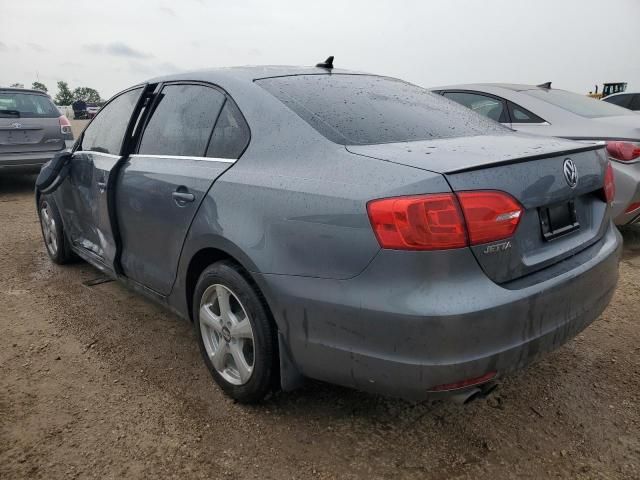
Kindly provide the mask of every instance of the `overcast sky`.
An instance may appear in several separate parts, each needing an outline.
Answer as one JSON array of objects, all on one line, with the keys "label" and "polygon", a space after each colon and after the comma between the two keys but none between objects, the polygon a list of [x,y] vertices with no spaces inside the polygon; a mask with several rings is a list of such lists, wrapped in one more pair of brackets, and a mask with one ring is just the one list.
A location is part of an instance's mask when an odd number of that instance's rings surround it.
[{"label": "overcast sky", "polygon": [[221,66],[256,64],[312,65],[334,54],[336,66],[400,77],[423,86],[473,82],[502,82],[535,83],[553,81],[554,86],[584,93],[605,81],[627,81],[630,88],[640,89],[640,0],[443,0],[439,1],[325,0],[308,2],[301,0],[262,1],[250,0],[113,1],[103,0],[0,0],[0,86],[18,82],[29,86],[38,78],[55,94],[57,80],[66,80],[72,88],[83,86],[96,88],[105,99],[130,85],[159,74]]}]

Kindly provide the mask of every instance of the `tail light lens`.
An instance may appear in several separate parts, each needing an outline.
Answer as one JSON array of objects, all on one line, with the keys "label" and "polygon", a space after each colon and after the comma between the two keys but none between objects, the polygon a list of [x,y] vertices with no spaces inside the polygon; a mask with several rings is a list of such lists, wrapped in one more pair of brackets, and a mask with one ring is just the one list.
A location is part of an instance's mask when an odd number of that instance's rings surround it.
[{"label": "tail light lens", "polygon": [[381,246],[389,249],[412,250],[429,250],[459,248],[467,245],[467,238],[462,214],[454,194],[450,193],[390,198],[371,201],[367,204],[368,213],[373,229]]},{"label": "tail light lens", "polygon": [[518,226],[523,210],[520,204],[512,197],[504,192],[494,191],[481,191],[479,192],[462,192],[458,195],[466,221],[469,238],[472,245],[485,243],[511,237]]},{"label": "tail light lens", "polygon": [[610,204],[613,202],[615,195],[615,185],[613,168],[610,161],[606,168],[604,182],[604,190],[606,202]]},{"label": "tail light lens", "polygon": [[622,141],[609,141],[605,146],[610,157],[616,160],[624,162],[629,162],[634,161],[640,158],[640,144]]},{"label": "tail light lens", "polygon": [[405,250],[436,250],[458,248],[507,238],[515,232],[523,210],[519,203],[508,194],[496,191],[479,191],[477,192],[445,193],[380,199],[369,202],[367,206],[368,214],[377,239],[383,248]]},{"label": "tail light lens", "polygon": [[60,130],[62,134],[72,134],[71,125],[69,121],[65,115],[61,115],[58,119],[60,127]]}]

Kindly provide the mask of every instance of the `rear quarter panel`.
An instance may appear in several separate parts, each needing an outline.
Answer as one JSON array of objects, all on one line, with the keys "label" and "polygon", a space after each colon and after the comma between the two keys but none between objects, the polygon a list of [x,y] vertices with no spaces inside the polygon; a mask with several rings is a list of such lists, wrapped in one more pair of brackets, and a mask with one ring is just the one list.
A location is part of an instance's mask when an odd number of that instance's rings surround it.
[{"label": "rear quarter panel", "polygon": [[[217,248],[232,256],[250,272],[309,277],[343,279],[354,277],[364,270],[380,249],[368,219],[366,205],[369,200],[382,197],[423,193],[451,191],[445,180],[440,174],[348,153],[344,147],[321,139],[309,143],[307,133],[296,135],[292,132],[277,145],[268,146],[259,141],[253,142],[240,160],[218,178],[203,201],[186,238],[172,300],[178,310],[185,311],[189,300],[183,297],[185,278],[190,259],[203,248]],[[303,124],[302,129],[311,128]]]},{"label": "rear quarter panel", "polygon": [[352,277],[362,271],[380,248],[370,225],[366,209],[367,202],[372,199],[389,196],[444,191],[450,191],[442,175],[347,153],[344,148],[336,145],[309,153],[304,157],[278,158],[258,157],[244,158],[222,175],[209,192],[192,226],[187,239],[188,250],[215,242],[233,249],[229,244],[240,250],[248,269],[262,273],[344,279]]}]

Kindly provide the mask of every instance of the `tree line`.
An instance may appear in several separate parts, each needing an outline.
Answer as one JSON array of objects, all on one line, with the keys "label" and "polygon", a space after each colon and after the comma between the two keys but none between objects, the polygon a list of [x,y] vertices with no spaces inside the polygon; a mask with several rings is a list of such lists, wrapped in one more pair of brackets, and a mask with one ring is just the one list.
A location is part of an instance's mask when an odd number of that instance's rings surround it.
[{"label": "tree line", "polygon": [[[57,83],[58,91],[54,98],[54,102],[58,105],[63,106],[71,105],[75,100],[82,100],[88,103],[95,103],[99,104],[103,102],[97,90],[89,87],[78,87],[73,90],[71,90],[67,82],[63,81],[58,81]],[[32,89],[42,91],[48,94],[48,87],[43,83],[35,80],[32,84]],[[22,88],[23,84],[13,84],[12,87]]]}]

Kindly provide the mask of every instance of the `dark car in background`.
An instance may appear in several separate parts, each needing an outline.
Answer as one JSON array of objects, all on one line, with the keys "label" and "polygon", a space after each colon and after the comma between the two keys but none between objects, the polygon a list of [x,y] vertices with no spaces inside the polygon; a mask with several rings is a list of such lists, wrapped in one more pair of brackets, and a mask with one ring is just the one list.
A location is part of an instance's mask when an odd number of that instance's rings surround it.
[{"label": "dark car in background", "polygon": [[605,144],[614,169],[616,192],[613,207],[613,214],[616,224],[625,225],[640,222],[640,116],[619,106],[560,89],[554,89],[550,83],[539,85],[501,84],[470,84],[436,87],[432,90],[504,125],[521,132],[578,140],[584,142],[600,142]]},{"label": "dark car in background", "polygon": [[400,80],[324,67],[252,67],[211,70],[156,78],[115,95],[84,130],[71,154],[63,155],[58,177],[38,179],[37,204],[47,251],[54,262],[65,263],[77,256],[193,322],[204,361],[220,387],[239,402],[257,402],[277,386],[289,391],[305,376],[368,391],[418,400],[447,391],[471,397],[484,385],[566,342],[598,317],[609,302],[616,287],[621,240],[610,218],[614,189],[612,169],[604,147],[516,133],[449,100]]},{"label": "dark car in background", "polygon": [[70,124],[67,118],[61,114],[51,99],[46,93],[36,90],[13,88],[0,88],[0,174],[8,172],[37,172],[43,164],[50,160],[56,153],[71,145],[73,138]]}]

